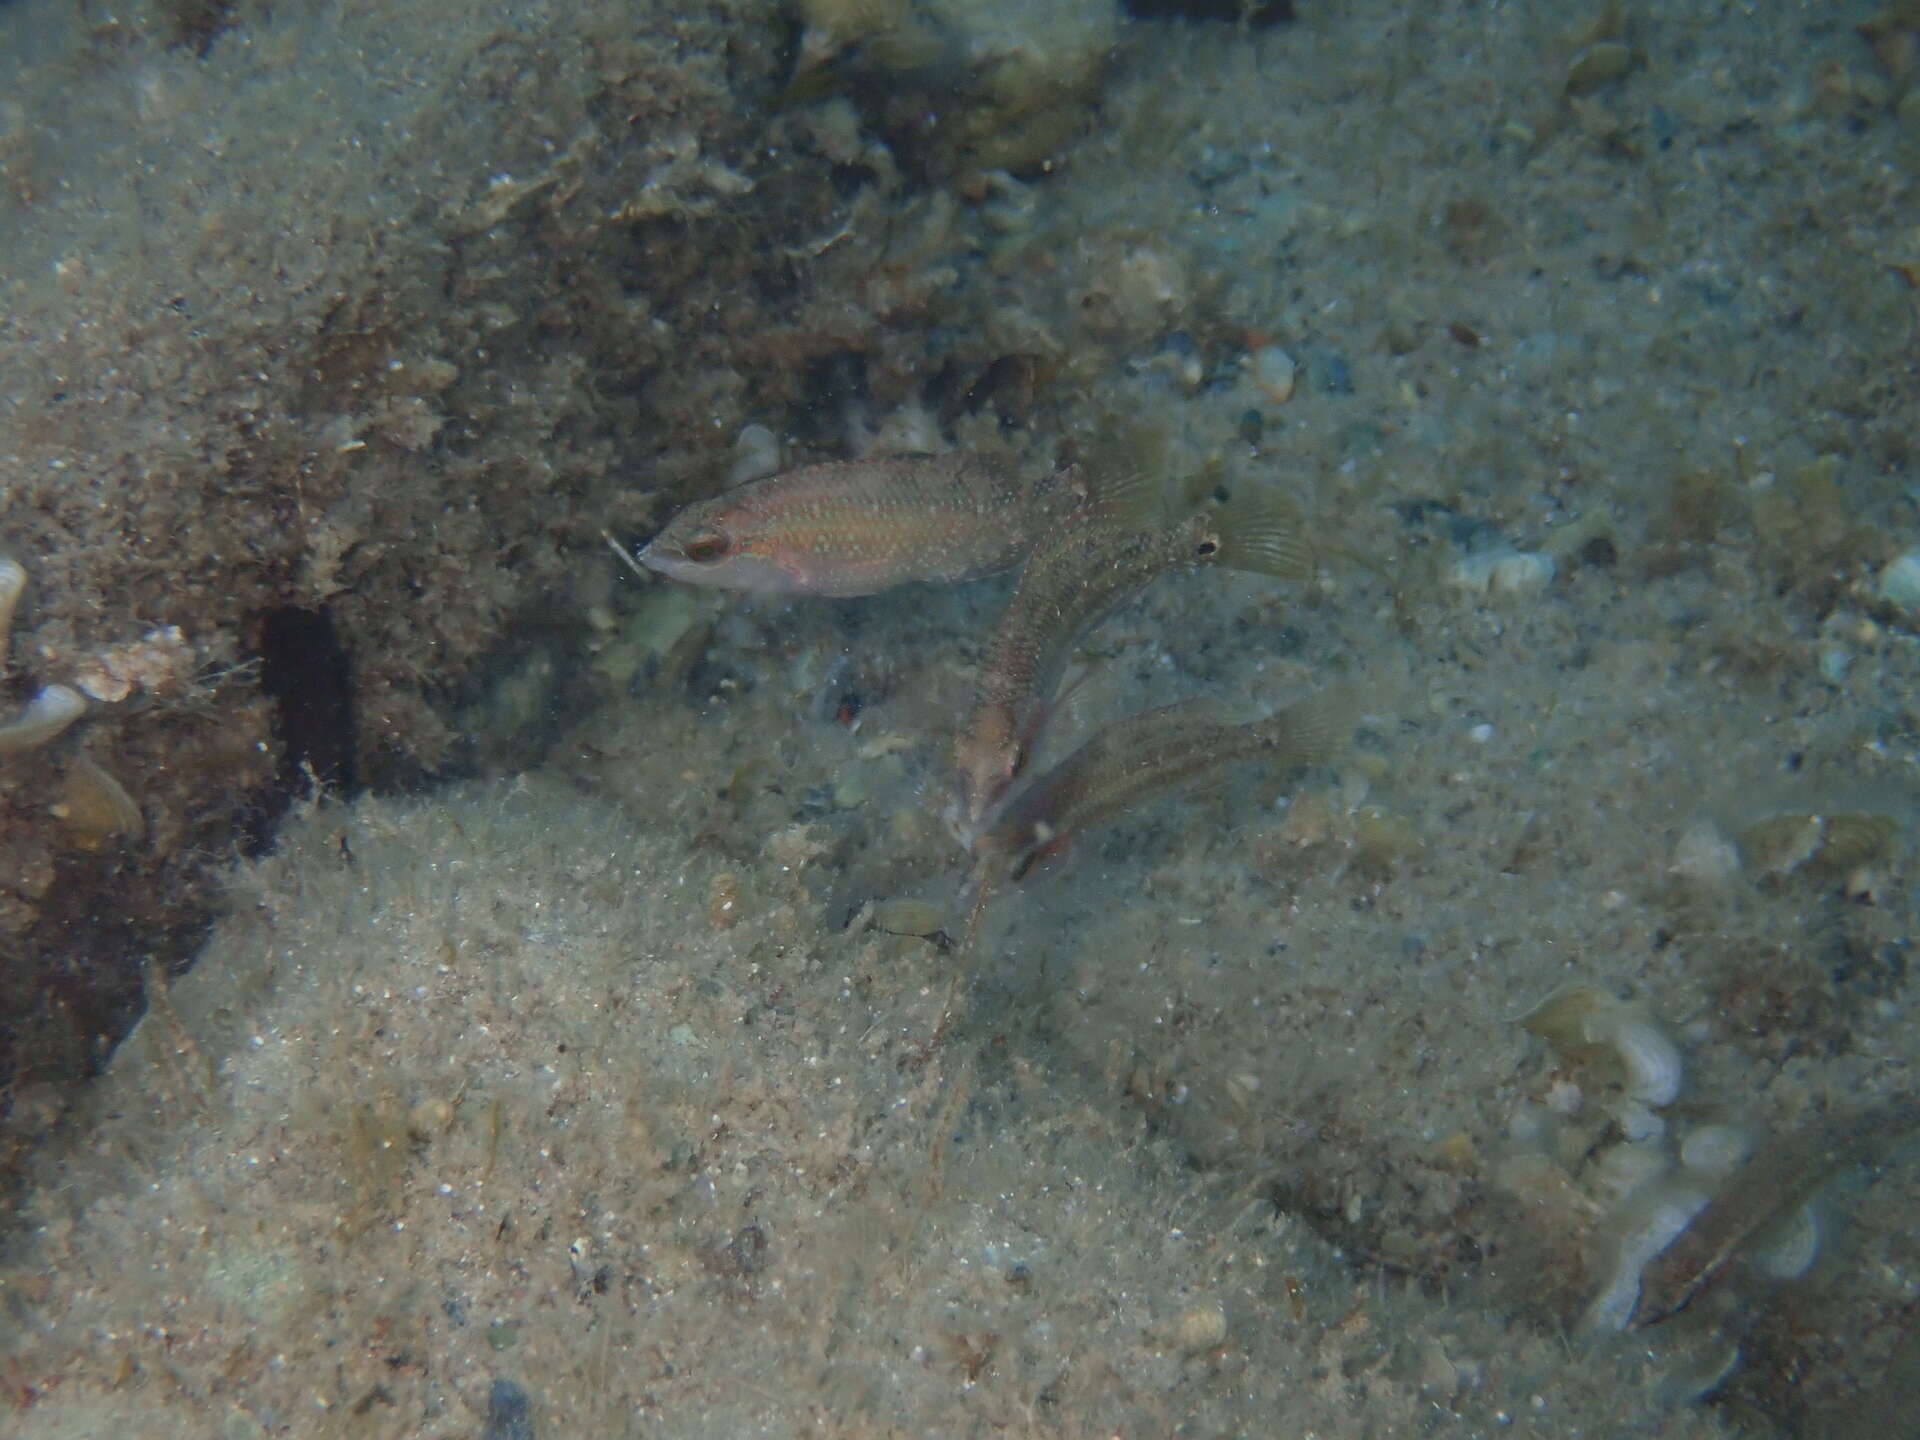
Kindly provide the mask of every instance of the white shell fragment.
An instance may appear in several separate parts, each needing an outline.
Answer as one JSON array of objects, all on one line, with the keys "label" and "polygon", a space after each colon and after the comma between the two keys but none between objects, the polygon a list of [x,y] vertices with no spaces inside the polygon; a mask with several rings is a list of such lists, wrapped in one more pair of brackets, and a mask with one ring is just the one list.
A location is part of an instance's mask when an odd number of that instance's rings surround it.
[{"label": "white shell fragment", "polygon": [[1518,597],[1536,593],[1550,584],[1558,571],[1553,556],[1540,552],[1509,551],[1460,556],[1446,573],[1448,586],[1472,597]]},{"label": "white shell fragment", "polygon": [[1649,1199],[1643,1217],[1621,1236],[1614,1269],[1609,1282],[1587,1313],[1586,1324],[1592,1330],[1619,1331],[1626,1329],[1638,1304],[1642,1274],[1647,1264],[1674,1242],[1710,1201],[1707,1192],[1696,1187],[1663,1187]]},{"label": "white shell fragment", "polygon": [[26,584],[26,572],[19,562],[7,556],[0,556],[0,667],[5,664],[9,639],[15,610]]},{"label": "white shell fragment", "polygon": [[774,432],[765,425],[755,423],[744,426],[736,439],[727,482],[729,488],[773,475],[782,468],[782,454],[780,442]]},{"label": "white shell fragment", "polygon": [[85,699],[76,690],[64,685],[52,685],[42,689],[15,719],[0,725],[0,754],[16,753],[37,748],[53,740],[82,716],[87,708]]},{"label": "white shell fragment", "polygon": [[1711,820],[1700,819],[1690,823],[1682,832],[1676,842],[1671,869],[1674,875],[1703,890],[1727,889],[1741,878],[1742,864],[1739,849]]},{"label": "white shell fragment", "polygon": [[1682,1060],[1677,1048],[1651,1021],[1627,1015],[1614,1026],[1611,1042],[1627,1069],[1626,1091],[1630,1098],[1655,1108],[1671,1105],[1679,1096],[1682,1080]]}]

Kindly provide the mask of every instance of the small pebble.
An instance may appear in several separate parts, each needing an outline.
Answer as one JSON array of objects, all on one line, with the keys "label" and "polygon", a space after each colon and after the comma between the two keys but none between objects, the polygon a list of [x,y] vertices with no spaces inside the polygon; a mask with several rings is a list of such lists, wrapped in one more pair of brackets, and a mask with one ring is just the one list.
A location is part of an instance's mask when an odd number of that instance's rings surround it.
[{"label": "small pebble", "polygon": [[1882,570],[1879,581],[1879,591],[1885,601],[1912,616],[1920,617],[1920,549],[1913,549],[1904,553],[1891,562]]},{"label": "small pebble", "polygon": [[1203,1302],[1187,1309],[1176,1320],[1172,1328],[1172,1338],[1177,1347],[1187,1353],[1197,1353],[1217,1347],[1227,1338],[1228,1326],[1224,1309],[1216,1302]]},{"label": "small pebble", "polygon": [[1292,397],[1297,383],[1297,367],[1291,356],[1277,345],[1267,345],[1254,352],[1249,361],[1253,381],[1273,403],[1285,403]]}]

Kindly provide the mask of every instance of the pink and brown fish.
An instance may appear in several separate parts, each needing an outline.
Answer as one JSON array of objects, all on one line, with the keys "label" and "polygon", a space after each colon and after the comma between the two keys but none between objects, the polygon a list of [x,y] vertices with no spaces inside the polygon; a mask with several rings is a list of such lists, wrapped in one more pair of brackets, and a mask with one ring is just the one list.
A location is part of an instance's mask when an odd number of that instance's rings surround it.
[{"label": "pink and brown fish", "polygon": [[1088,507],[1091,497],[1080,472],[1072,466],[1029,480],[1003,460],[976,453],[898,456],[806,466],[738,487],[684,509],[635,558],[648,569],[687,583],[748,592],[843,597],[871,595],[908,582],[958,582],[982,577],[1018,564],[1049,531]]}]

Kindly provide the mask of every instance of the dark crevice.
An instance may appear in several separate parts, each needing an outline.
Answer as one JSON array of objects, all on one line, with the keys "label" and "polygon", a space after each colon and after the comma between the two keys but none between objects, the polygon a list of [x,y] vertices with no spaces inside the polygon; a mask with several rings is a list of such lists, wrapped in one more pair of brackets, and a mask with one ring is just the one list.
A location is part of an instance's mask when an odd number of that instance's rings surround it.
[{"label": "dark crevice", "polygon": [[292,801],[312,794],[316,786],[330,795],[351,795],[358,790],[356,729],[350,660],[328,609],[286,606],[264,613],[255,629],[262,691],[273,702],[273,730],[280,756],[275,783],[250,820],[246,849],[256,854],[270,843],[279,820]]}]

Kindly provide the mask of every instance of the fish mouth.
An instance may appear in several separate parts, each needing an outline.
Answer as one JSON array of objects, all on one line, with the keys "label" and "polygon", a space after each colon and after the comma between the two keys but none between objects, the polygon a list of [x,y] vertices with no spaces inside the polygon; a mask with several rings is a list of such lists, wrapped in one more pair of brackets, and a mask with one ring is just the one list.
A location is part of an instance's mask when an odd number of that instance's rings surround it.
[{"label": "fish mouth", "polygon": [[741,549],[718,561],[699,562],[689,558],[678,544],[659,536],[634,554],[635,563],[663,577],[702,588],[757,594],[805,593],[804,576],[798,577],[779,564]]},{"label": "fish mouth", "polygon": [[633,552],[635,563],[663,577],[712,586],[717,583],[714,572],[715,567],[699,565],[687,557],[678,545],[657,538]]}]

